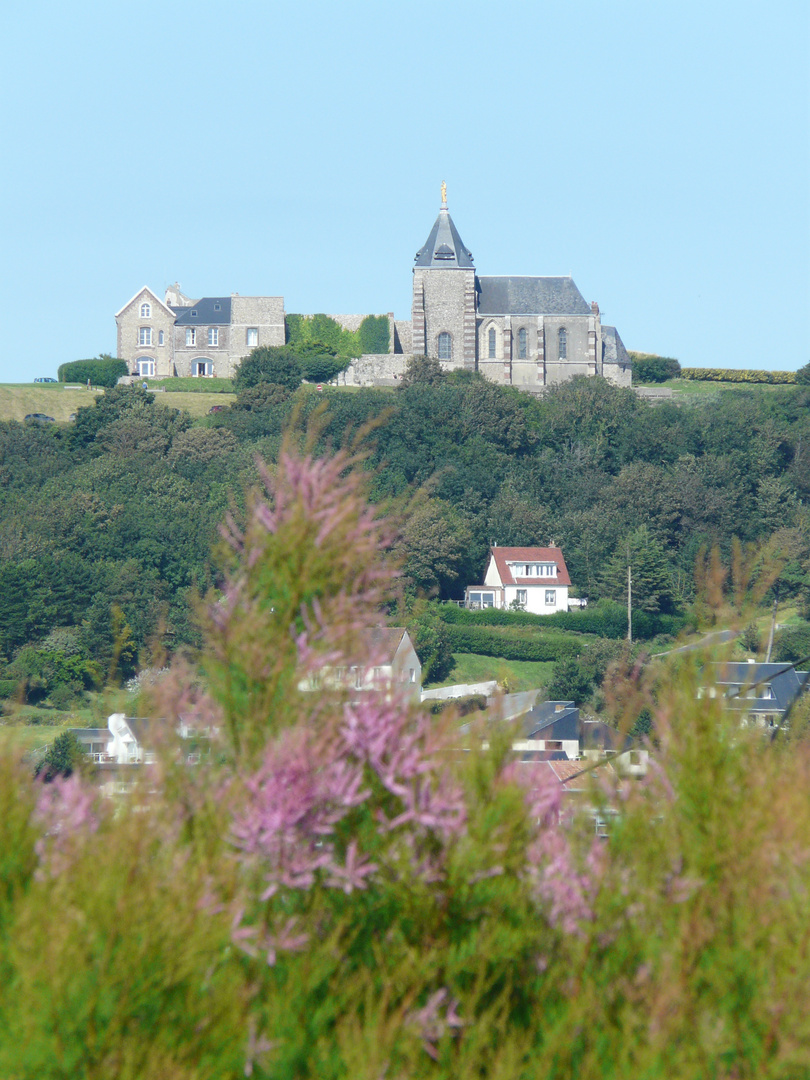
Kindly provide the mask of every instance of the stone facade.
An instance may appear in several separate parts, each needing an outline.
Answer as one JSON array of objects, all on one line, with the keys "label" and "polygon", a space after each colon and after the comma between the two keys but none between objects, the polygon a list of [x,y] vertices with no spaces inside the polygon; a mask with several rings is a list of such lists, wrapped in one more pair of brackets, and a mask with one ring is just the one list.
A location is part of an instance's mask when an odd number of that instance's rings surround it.
[{"label": "stone facade", "polygon": [[209,376],[232,377],[242,359],[254,348],[261,345],[283,345],[285,341],[285,321],[283,297],[244,297],[234,293],[230,297],[189,299],[175,285],[166,290],[166,299],[162,301],[148,288],[141,289],[116,315],[117,333],[117,355],[130,365],[131,374],[142,378],[180,376]]},{"label": "stone facade", "polygon": [[[631,361],[614,327],[602,327],[598,304],[587,304],[570,277],[486,277],[476,274],[471,253],[465,247],[444,203],[425,245],[417,252],[413,274],[413,291],[411,353],[437,358],[449,369],[460,367],[477,370],[490,380],[534,392],[577,375],[602,375],[619,385],[631,385]],[[398,342],[402,343],[408,333],[397,323]]]}]

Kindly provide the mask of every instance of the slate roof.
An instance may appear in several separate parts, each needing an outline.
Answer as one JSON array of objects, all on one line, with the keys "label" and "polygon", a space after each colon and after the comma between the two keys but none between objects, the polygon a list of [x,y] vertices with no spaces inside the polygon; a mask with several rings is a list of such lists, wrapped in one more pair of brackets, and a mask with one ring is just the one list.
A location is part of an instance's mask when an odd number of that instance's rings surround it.
[{"label": "slate roof", "polygon": [[615,327],[602,325],[602,356],[603,362],[617,364],[624,366],[631,366],[631,359]]},{"label": "slate roof", "polygon": [[[729,707],[742,710],[784,713],[801,693],[810,687],[810,672],[799,672],[783,663],[766,663],[749,664],[745,662],[730,662],[712,665],[715,685],[724,690],[729,700]],[[770,686],[773,698],[749,697],[748,692],[759,694],[763,692],[766,686]]]},{"label": "slate roof", "polygon": [[579,741],[580,735],[580,723],[579,710],[573,707],[547,717],[538,716],[533,708],[524,716],[524,738],[529,739],[542,738],[543,741]]},{"label": "slate roof", "polygon": [[463,243],[452,219],[447,209],[441,209],[425,244],[415,255],[415,267],[428,267],[444,269],[465,268],[474,268],[473,256]]},{"label": "slate roof", "polygon": [[[561,549],[554,547],[503,547],[497,546],[490,549],[490,556],[494,559],[502,585],[522,585],[526,584],[540,586],[563,585],[571,585],[570,579]],[[557,574],[555,578],[525,577],[514,576],[507,562],[555,562],[557,567]]]},{"label": "slate roof", "polygon": [[203,297],[192,307],[178,307],[172,308],[176,315],[176,325],[186,326],[207,325],[225,325],[231,323],[231,297]]},{"label": "slate roof", "polygon": [[478,315],[591,315],[591,309],[570,277],[478,276]]}]

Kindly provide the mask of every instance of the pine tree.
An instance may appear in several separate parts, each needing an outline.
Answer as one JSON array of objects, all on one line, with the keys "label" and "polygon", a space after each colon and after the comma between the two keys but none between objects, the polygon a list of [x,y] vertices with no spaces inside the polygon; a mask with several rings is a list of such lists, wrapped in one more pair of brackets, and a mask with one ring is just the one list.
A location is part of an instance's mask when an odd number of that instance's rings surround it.
[{"label": "pine tree", "polygon": [[627,600],[628,562],[632,573],[632,605],[634,609],[655,613],[672,611],[675,605],[671,576],[664,548],[643,524],[621,541],[615,553],[608,563],[603,579],[606,595],[618,601]]}]

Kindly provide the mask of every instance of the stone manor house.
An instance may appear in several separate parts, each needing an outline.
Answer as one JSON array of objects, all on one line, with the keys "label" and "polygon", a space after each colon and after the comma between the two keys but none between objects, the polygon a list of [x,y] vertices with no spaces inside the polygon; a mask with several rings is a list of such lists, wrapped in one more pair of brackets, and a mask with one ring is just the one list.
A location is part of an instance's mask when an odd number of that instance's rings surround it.
[{"label": "stone manor house", "polygon": [[[392,385],[400,378],[411,355],[427,355],[439,359],[446,368],[476,370],[492,381],[534,392],[577,375],[601,375],[621,386],[631,385],[631,361],[615,327],[602,325],[597,302],[587,303],[570,277],[480,276],[448,210],[443,186],[441,209],[426,241],[414,257],[412,319],[402,322],[389,313],[389,353],[359,357],[338,379],[346,385]],[[230,376],[253,347],[285,344],[284,297],[206,297],[194,301],[173,285],[162,300],[146,286],[116,313],[118,356],[128,362],[131,374],[144,378],[176,376]],[[363,315],[332,315],[345,329],[357,330]]]}]

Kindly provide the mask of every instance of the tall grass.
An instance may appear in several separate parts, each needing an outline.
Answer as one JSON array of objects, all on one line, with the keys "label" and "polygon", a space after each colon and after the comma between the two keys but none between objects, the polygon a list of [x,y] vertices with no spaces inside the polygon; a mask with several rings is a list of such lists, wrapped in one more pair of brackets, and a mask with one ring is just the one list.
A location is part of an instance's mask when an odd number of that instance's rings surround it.
[{"label": "tall grass", "polygon": [[[358,460],[345,455],[320,461],[287,449],[240,521],[228,521],[223,533],[223,590],[207,607],[208,646],[202,665],[178,664],[156,691],[153,712],[166,720],[158,758],[127,797],[104,799],[88,776],[42,785],[0,753],[0,1076],[51,1078],[353,1077],[527,1078],[795,1078],[810,1073],[810,1020],[806,1006],[810,925],[810,752],[795,720],[792,734],[768,744],[724,713],[720,700],[698,699],[699,671],[688,657],[648,678],[632,670],[614,678],[608,696],[617,721],[628,727],[643,706],[655,712],[654,766],[642,782],[601,767],[580,796],[566,794],[548,768],[513,761],[510,732],[486,728],[459,742],[452,720],[428,718],[392,689],[356,701],[336,690],[301,691],[323,668],[381,663],[363,652],[364,628],[376,623],[396,592],[396,568],[387,559],[397,527],[368,505]],[[179,719],[197,729],[199,761],[172,732]],[[606,841],[594,835],[593,813],[613,821]]]}]

